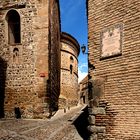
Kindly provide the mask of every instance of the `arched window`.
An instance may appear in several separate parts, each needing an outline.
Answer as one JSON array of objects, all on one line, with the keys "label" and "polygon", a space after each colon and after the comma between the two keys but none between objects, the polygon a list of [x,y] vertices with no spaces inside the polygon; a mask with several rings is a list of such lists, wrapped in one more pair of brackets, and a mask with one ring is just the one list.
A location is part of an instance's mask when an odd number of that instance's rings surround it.
[{"label": "arched window", "polygon": [[10,10],[7,14],[6,18],[8,25],[8,43],[11,44],[21,43],[20,27],[20,17],[19,13],[15,10]]},{"label": "arched window", "polygon": [[70,71],[71,75],[73,71],[73,66],[71,64],[70,66]]},{"label": "arched window", "polygon": [[74,61],[73,57],[71,55],[70,57],[70,62],[73,63]]},{"label": "arched window", "polygon": [[19,61],[19,49],[18,48],[14,48],[13,53],[13,61],[14,63],[18,63]]}]

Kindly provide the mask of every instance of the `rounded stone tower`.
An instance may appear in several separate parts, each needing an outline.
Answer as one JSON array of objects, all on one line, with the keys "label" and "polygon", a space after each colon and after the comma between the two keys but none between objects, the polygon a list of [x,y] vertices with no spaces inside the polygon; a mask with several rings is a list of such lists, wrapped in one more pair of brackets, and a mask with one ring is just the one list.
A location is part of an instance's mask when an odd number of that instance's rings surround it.
[{"label": "rounded stone tower", "polygon": [[78,58],[77,58],[79,54],[80,50],[80,48],[79,44],[76,39],[67,33],[63,32],[61,34],[61,81],[60,83],[61,85],[59,101],[59,108],[68,108],[74,106],[76,106],[78,103]]}]

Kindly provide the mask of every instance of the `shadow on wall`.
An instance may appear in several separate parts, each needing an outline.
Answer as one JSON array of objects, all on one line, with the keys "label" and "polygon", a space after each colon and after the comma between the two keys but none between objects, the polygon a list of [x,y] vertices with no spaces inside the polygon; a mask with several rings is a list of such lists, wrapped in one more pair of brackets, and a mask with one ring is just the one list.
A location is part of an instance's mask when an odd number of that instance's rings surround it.
[{"label": "shadow on wall", "polygon": [[52,92],[51,87],[51,83],[52,85],[50,78],[48,81],[47,79],[46,86],[46,90],[47,88],[46,95],[47,96],[45,101],[47,104],[46,108],[49,114],[48,118],[51,118],[58,110],[58,104],[59,96],[57,99]]},{"label": "shadow on wall", "polygon": [[5,91],[5,85],[6,77],[7,63],[5,60],[0,57],[0,118],[4,118],[4,105]]},{"label": "shadow on wall", "polygon": [[84,140],[88,140],[90,136],[91,133],[89,132],[88,128],[89,124],[88,117],[89,116],[88,112],[88,108],[87,106],[84,110],[83,108],[83,113],[73,122],[75,123],[73,123],[77,130],[79,134],[83,139]]}]

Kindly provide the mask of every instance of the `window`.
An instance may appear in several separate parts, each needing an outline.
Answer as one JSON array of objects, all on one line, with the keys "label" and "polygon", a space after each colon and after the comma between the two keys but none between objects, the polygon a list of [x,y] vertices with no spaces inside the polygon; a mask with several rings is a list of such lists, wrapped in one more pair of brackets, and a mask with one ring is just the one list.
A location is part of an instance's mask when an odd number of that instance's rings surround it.
[{"label": "window", "polygon": [[14,63],[18,63],[19,61],[19,52],[18,48],[14,48],[13,53],[13,61]]},{"label": "window", "polygon": [[6,18],[8,25],[8,43],[11,44],[21,43],[20,27],[20,18],[19,13],[15,10],[10,10],[7,14]]},{"label": "window", "polygon": [[70,62],[73,63],[74,61],[73,57],[71,55],[70,57]]},{"label": "window", "polygon": [[73,66],[71,64],[70,66],[70,71],[71,75],[73,71]]}]

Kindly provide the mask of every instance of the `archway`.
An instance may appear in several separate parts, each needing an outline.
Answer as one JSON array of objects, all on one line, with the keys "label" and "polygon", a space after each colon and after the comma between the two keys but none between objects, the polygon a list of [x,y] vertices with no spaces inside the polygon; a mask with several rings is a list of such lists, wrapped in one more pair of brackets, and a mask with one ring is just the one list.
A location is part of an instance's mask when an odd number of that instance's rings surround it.
[{"label": "archway", "polygon": [[8,25],[8,43],[11,44],[21,43],[21,39],[20,26],[20,17],[19,13],[15,10],[12,10],[8,11],[8,12],[6,16],[6,18]]}]

